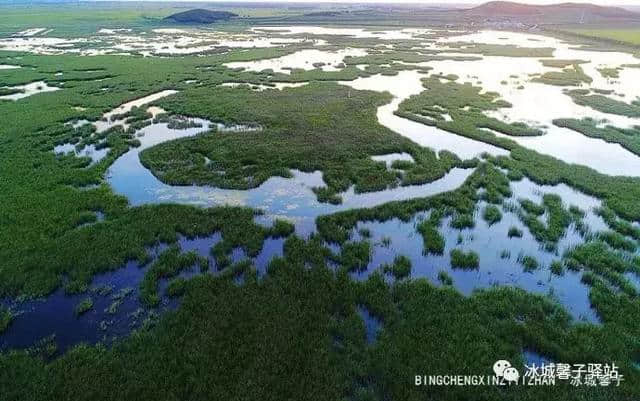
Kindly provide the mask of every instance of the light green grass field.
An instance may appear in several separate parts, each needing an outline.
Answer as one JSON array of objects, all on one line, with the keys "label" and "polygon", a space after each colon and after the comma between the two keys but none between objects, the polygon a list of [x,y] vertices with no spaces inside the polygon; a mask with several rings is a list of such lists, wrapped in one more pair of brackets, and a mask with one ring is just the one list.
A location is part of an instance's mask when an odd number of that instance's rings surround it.
[{"label": "light green grass field", "polygon": [[[25,29],[34,28],[43,28],[54,29],[51,34],[57,37],[73,37],[95,32],[101,28],[114,28],[149,29],[166,23],[162,19],[172,14],[194,8],[192,4],[178,5],[170,3],[165,5],[138,3],[133,4],[101,3],[79,6],[75,4],[21,6],[19,7],[4,5],[0,3],[0,37],[8,36]],[[257,18],[280,17],[300,14],[300,11],[269,7],[240,7],[218,6],[214,9],[232,12],[243,18]],[[203,8],[213,8],[208,5]]]},{"label": "light green grass field", "polygon": [[586,36],[597,38],[613,40],[640,46],[640,29],[635,29],[631,28],[629,29],[571,29],[570,32]]}]

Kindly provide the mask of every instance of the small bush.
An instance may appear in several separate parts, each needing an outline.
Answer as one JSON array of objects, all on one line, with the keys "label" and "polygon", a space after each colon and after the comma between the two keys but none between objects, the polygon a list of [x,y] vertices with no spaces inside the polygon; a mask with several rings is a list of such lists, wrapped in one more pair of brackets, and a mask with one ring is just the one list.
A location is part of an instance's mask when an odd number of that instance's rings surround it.
[{"label": "small bush", "polygon": [[397,255],[392,265],[388,265],[388,264],[383,267],[383,272],[393,274],[396,279],[401,279],[409,276],[411,272],[411,268],[412,264],[410,259],[403,255]]},{"label": "small bush", "polygon": [[429,221],[423,221],[418,225],[417,229],[423,237],[424,247],[425,252],[427,253],[439,255],[443,254],[445,246],[445,241],[444,237],[440,234],[436,226],[435,226]]},{"label": "small bush", "polygon": [[369,241],[362,241],[360,242],[349,242],[344,244],[343,246],[340,260],[343,267],[348,271],[362,271],[366,269],[370,260],[370,255],[371,249]]},{"label": "small bush", "polygon": [[453,280],[449,274],[446,271],[442,270],[438,272],[438,280],[444,285],[451,285],[453,284]]},{"label": "small bush", "polygon": [[281,238],[286,237],[291,234],[295,231],[295,226],[291,222],[281,219],[276,219],[273,224],[270,231],[270,235],[277,238]]},{"label": "small bush", "polygon": [[86,298],[81,301],[81,302],[77,304],[74,311],[77,317],[85,313],[90,310],[93,306],[93,302],[92,298]]},{"label": "small bush", "polygon": [[558,260],[554,260],[550,265],[550,269],[552,273],[558,276],[560,276],[564,275],[564,266],[562,262]]},{"label": "small bush", "polygon": [[520,256],[518,260],[521,265],[523,266],[525,271],[528,272],[535,270],[539,267],[539,263],[538,262],[534,257],[527,255],[523,256]]},{"label": "small bush", "polygon": [[496,224],[497,223],[502,220],[502,214],[496,205],[490,205],[486,207],[485,206],[483,217],[486,222],[490,225]]},{"label": "small bush", "polygon": [[513,226],[509,228],[508,235],[509,238],[521,238],[523,235],[523,231],[518,228],[514,226]]},{"label": "small bush", "polygon": [[11,323],[13,319],[14,315],[11,310],[2,306],[0,306],[0,334],[4,332],[8,328]]},{"label": "small bush", "polygon": [[469,270],[478,269],[479,267],[479,258],[478,254],[473,251],[466,253],[458,249],[453,249],[450,254],[451,260],[451,264],[452,268],[457,268]]},{"label": "small bush", "polygon": [[461,229],[474,228],[475,224],[473,216],[470,214],[457,214],[453,219],[450,224],[452,228],[458,229],[463,230]]}]

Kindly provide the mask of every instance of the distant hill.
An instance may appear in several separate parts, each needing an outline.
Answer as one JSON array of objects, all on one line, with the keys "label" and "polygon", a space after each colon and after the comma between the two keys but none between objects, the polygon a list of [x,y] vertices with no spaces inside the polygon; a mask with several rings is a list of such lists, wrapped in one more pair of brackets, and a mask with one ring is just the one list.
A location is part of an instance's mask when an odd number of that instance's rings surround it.
[{"label": "distant hill", "polygon": [[640,20],[640,14],[619,7],[601,6],[585,3],[565,3],[550,5],[534,5],[503,1],[493,1],[464,11],[464,14],[469,17],[480,17],[493,18],[508,17],[526,20],[536,19],[542,22],[564,21],[565,22],[603,22],[615,20]]},{"label": "distant hill", "polygon": [[224,11],[216,11],[204,9],[194,9],[182,12],[171,15],[165,18],[165,20],[182,23],[186,23],[207,24],[223,20],[227,20],[238,15],[233,13]]},{"label": "distant hill", "polygon": [[316,12],[313,12],[307,13],[302,16],[306,17],[334,17],[339,16],[343,14],[343,12],[339,11],[320,11]]}]

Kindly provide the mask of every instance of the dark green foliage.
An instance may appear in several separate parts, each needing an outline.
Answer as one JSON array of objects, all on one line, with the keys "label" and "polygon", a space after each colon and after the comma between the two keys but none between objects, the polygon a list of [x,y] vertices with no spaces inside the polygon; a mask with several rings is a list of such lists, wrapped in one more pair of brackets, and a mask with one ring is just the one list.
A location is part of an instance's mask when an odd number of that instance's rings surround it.
[{"label": "dark green foliage", "polygon": [[613,251],[603,242],[596,241],[584,244],[570,251],[565,257],[570,267],[574,270],[582,268],[587,268],[597,274],[608,276],[610,272],[624,273],[633,269],[632,265],[628,261],[623,259]]},{"label": "dark green foliage", "polygon": [[539,205],[532,201],[527,199],[520,199],[519,202],[522,208],[526,213],[537,216],[541,216],[543,215],[545,211],[545,207],[543,205]]},{"label": "dark green foliage", "polygon": [[348,271],[361,271],[366,269],[370,260],[371,246],[368,241],[361,241],[359,242],[348,242],[343,245],[340,260],[343,267]]},{"label": "dark green foliage", "polygon": [[74,310],[75,314],[79,316],[85,313],[93,308],[93,302],[92,298],[89,297],[84,299],[76,305],[75,309]]},{"label": "dark green foliage", "polygon": [[592,90],[598,94],[606,95],[610,95],[614,93],[614,91],[613,90],[601,89],[596,88]]},{"label": "dark green foliage", "polygon": [[[593,300],[605,317],[605,325],[575,324],[562,308],[547,298],[509,287],[498,287],[476,292],[468,298],[451,288],[445,274],[437,276],[446,286],[437,289],[425,280],[403,280],[390,287],[378,273],[365,282],[355,282],[322,266],[307,268],[306,261],[322,255],[322,246],[290,236],[285,255],[263,280],[248,279],[240,287],[226,276],[216,277],[205,275],[177,285],[185,296],[179,309],[162,317],[154,328],[137,332],[110,348],[81,345],[49,363],[22,350],[0,354],[0,366],[6,374],[0,376],[0,386],[10,399],[28,399],[121,400],[135,394],[136,399],[166,399],[166,394],[189,394],[196,399],[227,399],[242,398],[268,400],[297,399],[329,401],[363,393],[364,378],[375,378],[364,393],[406,400],[424,400],[425,387],[410,385],[416,370],[428,374],[443,374],[457,368],[461,374],[490,373],[497,354],[521,364],[523,348],[533,348],[553,358],[571,363],[592,360],[616,360],[627,375],[623,386],[607,388],[602,397],[594,397],[593,391],[561,384],[549,387],[516,386],[507,390],[491,386],[476,388],[471,399],[486,400],[537,400],[542,399],[573,400],[577,395],[585,399],[634,399],[638,378],[632,369],[634,336],[620,334],[637,332],[637,325],[627,319],[629,312],[635,316],[640,312],[626,296],[609,292],[594,279]],[[376,347],[367,349],[363,324],[356,312],[356,305],[363,305],[384,322],[384,334],[378,337]],[[460,387],[429,388],[429,397],[450,401],[469,398],[469,389]]]},{"label": "dark green foliage", "polygon": [[[343,243],[359,220],[411,219],[418,211],[433,210],[428,225],[434,229],[445,216],[472,216],[479,197],[495,205],[510,195],[508,180],[492,163],[508,168],[510,178],[526,176],[539,183],[565,183],[602,198],[612,215],[604,219],[613,229],[634,239],[636,230],[626,219],[637,220],[640,215],[638,179],[604,176],[586,168],[566,164],[519,147],[507,139],[498,139],[481,127],[517,135],[537,133],[524,125],[508,125],[482,117],[482,111],[502,107],[464,87],[453,83],[431,101],[450,102],[452,122],[441,120],[431,102],[416,119],[511,150],[511,157],[464,164],[478,169],[461,189],[437,196],[324,216],[317,221],[320,235],[305,241],[291,235],[285,242],[285,256],[272,262],[265,278],[258,281],[248,260],[223,269],[219,278],[207,276],[188,281],[178,277],[169,283],[168,294],[185,296],[179,309],[162,317],[155,328],[141,330],[110,348],[82,345],[54,360],[39,358],[40,352],[7,351],[0,354],[0,387],[6,399],[143,399],[335,400],[362,397],[413,401],[426,399],[447,400],[637,400],[638,376],[635,368],[639,317],[637,294],[623,274],[638,269],[638,261],[625,259],[600,240],[576,247],[566,257],[567,268],[585,269],[584,280],[590,287],[590,300],[605,324],[575,323],[555,302],[511,288],[493,288],[465,297],[451,288],[438,289],[421,280],[401,280],[390,287],[378,273],[362,284],[350,281],[344,271],[368,265],[370,245],[347,243],[337,257],[323,245],[322,238]],[[272,229],[255,225],[253,211],[240,208],[204,209],[166,205],[133,208],[104,185],[83,190],[77,188],[100,183],[110,163],[136,142],[127,131],[114,130],[104,135],[112,151],[103,162],[88,167],[88,160],[53,155],[50,150],[56,143],[87,143],[91,133],[64,128],[63,122],[86,118],[93,119],[124,101],[163,89],[184,89],[179,83],[194,76],[204,84],[193,103],[220,93],[212,87],[234,77],[219,64],[228,60],[286,54],[286,49],[236,51],[224,56],[166,58],[37,56],[23,55],[22,62],[39,66],[35,70],[13,72],[5,79],[43,78],[60,69],[103,67],[110,78],[111,91],[101,94],[99,84],[68,80],[63,91],[26,98],[22,103],[0,102],[0,115],[7,116],[0,133],[0,194],[0,236],[5,241],[0,249],[0,294],[46,294],[59,286],[65,276],[69,278],[68,291],[85,291],[93,274],[116,268],[127,260],[149,261],[148,245],[176,242],[179,233],[191,238],[221,231],[223,239],[215,254],[224,260],[236,246],[255,256],[266,236],[288,236],[292,226],[276,222]],[[414,374],[488,374],[497,354],[519,365],[526,348],[533,348],[557,361],[576,363],[606,360],[619,362],[626,379],[620,388],[525,387],[495,388],[425,388],[411,385]],[[373,152],[363,134],[342,158],[324,164],[302,161],[303,166],[287,164],[291,147],[266,147],[252,155],[268,155],[274,175],[288,176],[288,168],[322,169],[330,187],[318,197],[337,202],[336,190],[354,184],[359,191],[397,183],[399,176],[389,175],[367,160]],[[389,99],[383,95],[353,91],[354,104],[344,109],[322,96],[330,111],[303,109],[311,133],[328,132],[327,141],[358,133],[356,125],[342,129],[343,114],[362,106],[367,119],[376,118],[372,110]],[[402,142],[398,137],[372,134],[384,151],[409,151],[417,166],[401,165],[405,185],[440,175],[457,162],[450,157],[434,162],[432,153]],[[193,257],[170,248],[150,269],[145,285],[176,273]],[[580,213],[546,198],[541,207],[554,217],[541,231],[545,241],[560,234],[550,226],[578,220]],[[375,347],[365,347],[363,324],[354,307],[362,304],[385,321],[384,331]],[[269,122],[271,109],[248,112],[242,109],[215,117],[227,122],[244,122],[231,117],[258,116]],[[232,154],[228,160],[239,162],[249,177],[260,173],[261,158],[234,159]],[[474,46],[469,51],[497,54],[501,52],[538,53],[526,49]],[[285,77],[292,80],[313,76],[326,79],[340,75],[313,71]],[[266,74],[237,73],[238,79],[266,80]],[[254,94],[262,99],[245,107],[249,109],[280,97]],[[200,160],[184,158],[184,170],[193,160],[194,177],[198,178]],[[212,101],[211,115],[226,109],[222,99]],[[208,115],[208,110],[195,110],[185,101],[184,114]],[[226,106],[231,110],[253,95],[240,95]],[[345,267],[334,272],[323,267],[327,259]],[[106,221],[96,222],[89,211],[103,210]],[[255,133],[257,143],[272,126],[259,122],[264,131]],[[146,117],[136,109],[133,124],[143,124]],[[117,311],[122,299],[119,295],[108,309]],[[142,289],[153,300],[158,287]],[[354,67],[338,74],[357,77]],[[213,65],[213,69],[200,74],[199,65]],[[0,312],[0,326],[12,316]],[[444,284],[451,283],[441,271],[437,278]],[[208,266],[200,256],[192,264]],[[242,285],[227,279],[242,276]],[[85,112],[74,111],[73,106],[87,107]],[[423,57],[413,50],[406,57]],[[331,85],[318,85],[331,94]],[[315,91],[300,91],[311,98]],[[229,148],[241,140],[229,140]]]},{"label": "dark green foliage", "polygon": [[424,252],[434,254],[440,255],[444,252],[445,244],[445,240],[438,230],[437,226],[430,221],[426,220],[417,225],[417,231],[422,235],[424,243]]},{"label": "dark green foliage", "polygon": [[284,220],[280,219],[276,219],[274,222],[272,227],[269,233],[270,236],[276,237],[287,237],[295,231],[295,226],[291,222]]},{"label": "dark green foliage", "polygon": [[20,93],[24,93],[24,90],[17,88],[8,88],[0,87],[0,96],[4,96],[16,94]]},{"label": "dark green foliage", "polygon": [[617,232],[613,231],[601,232],[603,233],[598,234],[598,238],[609,244],[612,248],[629,252],[635,252],[637,247],[634,242],[626,238],[621,234]]},{"label": "dark green foliage", "polygon": [[478,254],[473,251],[465,252],[458,249],[453,249],[450,254],[451,260],[451,264],[452,268],[458,268],[468,270],[478,269],[479,265],[479,258]]},{"label": "dark green foliage", "polygon": [[[354,306],[354,292],[348,281],[334,279],[328,269],[307,270],[296,264],[261,282],[248,280],[241,288],[229,280],[203,276],[190,282],[181,307],[177,312],[166,314],[151,331],[142,330],[111,349],[83,345],[69,352],[45,368],[45,363],[24,353],[0,354],[0,367],[14,366],[9,376],[1,375],[0,384],[9,399],[72,399],[78,400],[103,399],[167,399],[168,394],[191,394],[192,399],[229,399],[240,398],[269,400],[294,399],[323,400],[338,399],[349,392],[353,384],[356,364],[365,345],[363,323],[354,326],[351,322],[358,318]],[[334,336],[340,338],[345,350],[333,346]]]},{"label": "dark green foliage", "polygon": [[238,15],[234,13],[225,11],[216,11],[204,9],[194,9],[190,10],[172,14],[164,19],[179,23],[188,24],[207,24],[223,20],[227,20],[233,17],[237,17]]},{"label": "dark green foliage", "polygon": [[[636,220],[640,218],[640,203],[634,201],[640,197],[640,180],[636,178],[620,177],[613,177],[601,174],[585,166],[572,165],[519,146],[514,142],[504,138],[499,138],[479,128],[489,128],[509,134],[513,127],[504,130],[488,126],[486,116],[474,112],[508,106],[502,101],[497,101],[489,94],[479,95],[481,88],[449,82],[443,85],[437,78],[422,80],[428,90],[403,102],[396,114],[461,135],[509,149],[511,153],[510,158],[502,157],[495,158],[497,163],[520,176],[524,175],[539,184],[550,184],[565,183],[591,195],[605,199],[606,205],[623,217]],[[440,112],[434,105],[442,106],[454,120],[450,122],[438,121],[418,115],[425,109]],[[606,112],[627,103],[614,102],[601,110]],[[569,94],[576,99],[587,96],[583,93],[574,91]],[[469,105],[469,110],[460,110]]]},{"label": "dark green foliage", "polygon": [[558,119],[553,121],[554,125],[571,129],[581,133],[589,137],[601,139],[610,143],[617,143],[636,155],[640,155],[640,128],[636,127],[632,128],[618,128],[608,124],[604,127],[599,127],[598,121],[588,118],[580,120],[574,119]]},{"label": "dark green foliage", "polygon": [[494,205],[489,205],[485,207],[483,215],[484,220],[490,225],[492,225],[498,222],[502,219],[502,214],[498,208]]},{"label": "dark green foliage", "polygon": [[629,222],[623,219],[619,219],[616,215],[611,209],[607,208],[599,208],[597,211],[598,215],[602,217],[609,227],[610,227],[615,231],[625,236],[628,236],[636,240],[640,240],[640,228],[633,225]]},{"label": "dark green foliage", "polygon": [[[524,212],[519,215],[521,219],[535,238],[546,246],[553,247],[565,234],[567,229],[573,220],[572,214],[567,211],[564,206],[560,197],[553,194],[544,194],[542,205],[538,205],[532,202],[526,201],[520,201]],[[539,218],[546,210],[547,213],[546,226]]]},{"label": "dark green foliage", "polygon": [[453,280],[449,274],[446,271],[442,270],[438,272],[438,280],[444,285],[453,285]]},{"label": "dark green foliage", "polygon": [[569,208],[569,212],[570,212],[574,219],[578,220],[582,219],[586,216],[586,212],[579,207],[575,205],[571,205]]},{"label": "dark green foliage", "polygon": [[[495,110],[506,107],[510,107],[510,104],[498,98],[498,94],[492,92],[482,93],[482,87],[452,82],[443,83],[436,77],[429,77],[422,80],[424,86],[427,90],[404,101],[396,112],[397,115],[446,130],[458,133],[465,132],[481,138],[502,147],[511,146],[512,141],[504,140],[495,140],[495,136],[480,128],[485,128],[497,131],[508,135],[521,136],[541,135],[542,132],[517,123],[508,124],[484,115],[483,111]],[[451,115],[452,121],[446,121],[440,116],[444,113]]]},{"label": "dark green foliage", "polygon": [[501,172],[492,165],[493,164],[485,163],[477,167],[480,173],[476,176],[472,186],[476,189],[480,189],[484,190],[481,194],[481,199],[496,205],[503,203],[504,197],[510,197],[512,194],[510,187],[509,179]]},{"label": "dark green foliage", "polygon": [[409,63],[419,63],[433,61],[451,60],[464,61],[471,61],[480,59],[476,56],[466,56],[462,54],[458,56],[451,55],[443,56],[436,54],[418,53],[414,51],[393,51],[383,52],[372,49],[364,56],[346,56],[343,62],[347,65],[353,66],[361,64],[366,64],[369,66],[364,70],[371,75],[385,71],[379,69],[381,65],[387,65],[395,62],[398,66],[402,66],[402,69],[413,69],[423,71],[429,71],[431,67],[412,66],[409,64],[401,64],[396,62]]},{"label": "dark green foliage", "polygon": [[397,255],[392,264],[383,266],[383,271],[386,273],[391,273],[398,280],[409,276],[411,272],[411,263],[410,259],[403,255]]},{"label": "dark green foliage", "polygon": [[523,232],[517,227],[513,226],[509,228],[508,235],[509,238],[520,238],[523,236]]},{"label": "dark green foliage", "polygon": [[182,296],[186,292],[187,286],[188,281],[181,277],[176,277],[170,281],[167,287],[167,295],[173,297]]},{"label": "dark green foliage", "polygon": [[409,170],[415,166],[415,163],[411,161],[407,160],[394,160],[391,164],[391,168],[395,169],[404,170]]},{"label": "dark green foliage", "polygon": [[[338,194],[354,184],[357,192],[380,190],[399,182],[395,172],[387,170],[384,164],[372,161],[370,156],[399,152],[410,153],[416,163],[402,175],[401,184],[416,184],[429,182],[441,177],[459,161],[456,157],[438,160],[435,153],[412,142],[378,124],[375,118],[376,108],[390,100],[387,95],[373,92],[357,91],[332,83],[312,83],[296,89],[257,92],[240,88],[208,87],[194,87],[159,102],[162,107],[175,114],[191,115],[231,124],[251,124],[263,127],[260,131],[239,133],[235,132],[217,132],[165,143],[143,151],[140,156],[142,163],[163,181],[172,184],[204,184],[227,188],[246,189],[256,187],[272,176],[289,177],[291,168],[307,171],[321,170],[327,187],[314,189],[320,201],[339,203]],[[203,154],[216,163],[206,164]]]},{"label": "dark green foliage", "polygon": [[365,228],[363,228],[358,231],[358,233],[364,238],[369,238],[371,237],[371,233],[369,229]]},{"label": "dark green foliage", "polygon": [[630,103],[622,102],[600,94],[591,94],[578,90],[571,90],[566,93],[573,98],[575,103],[582,106],[586,106],[605,113],[621,115],[634,118],[640,117],[640,100],[635,100]]},{"label": "dark green foliage", "polygon": [[524,255],[526,256],[520,256],[518,257],[518,261],[523,267],[525,272],[530,272],[534,270],[538,269],[539,265],[538,261],[533,257],[528,255]]},{"label": "dark green foliage", "polygon": [[467,229],[475,227],[475,221],[473,215],[469,214],[459,214],[454,216],[454,217],[451,221],[450,226],[453,228],[462,230],[463,229]]},{"label": "dark green foliage", "polygon": [[13,313],[10,309],[0,305],[0,334],[2,334],[8,328],[12,321],[14,317]]},{"label": "dark green foliage", "polygon": [[488,193],[495,193],[497,197],[502,197],[500,191],[505,192],[509,190],[500,184],[501,179],[507,179],[499,170],[486,163],[481,163],[462,187],[454,191],[427,198],[420,198],[399,202],[392,202],[376,207],[364,209],[356,209],[318,217],[316,221],[319,233],[328,241],[342,243],[349,239],[349,232],[359,221],[363,222],[376,220],[383,221],[396,217],[404,221],[409,221],[417,212],[430,210],[431,212],[428,223],[435,227],[439,226],[445,214],[450,214],[454,210],[468,217],[463,218],[464,227],[473,224],[473,213],[477,199],[476,193],[478,188],[486,188]]},{"label": "dark green foliage", "polygon": [[634,220],[640,219],[640,203],[636,202],[640,194],[640,180],[636,178],[624,177],[613,177],[599,173],[585,166],[564,163],[555,159],[524,148],[519,147],[512,149],[510,158],[496,158],[497,163],[505,168],[521,170],[527,177],[539,184],[551,185],[560,183],[564,183],[590,195],[605,199],[605,205],[621,217]]},{"label": "dark green foliage", "polygon": [[564,266],[562,262],[558,260],[553,260],[550,266],[550,269],[552,273],[558,276],[560,276],[564,275],[564,270],[565,272]]},{"label": "dark green foliage", "polygon": [[224,239],[217,243],[212,247],[210,251],[211,255],[215,258],[217,266],[219,270],[223,269],[231,263],[231,259],[229,255],[234,247],[228,242],[227,243]]},{"label": "dark green foliage", "polygon": [[140,285],[140,296],[142,301],[149,306],[157,306],[160,300],[157,290],[157,286],[158,280],[175,276],[181,271],[195,265],[199,260],[198,255],[193,252],[181,254],[179,246],[175,245],[170,247],[159,255],[157,260],[151,265],[145,274],[144,278]]},{"label": "dark green foliage", "polygon": [[[174,243],[180,234],[191,237],[208,235],[220,230],[226,240],[252,251],[260,249],[267,232],[253,222],[253,210],[228,208],[207,209],[173,205],[160,205],[131,208],[123,197],[115,195],[107,185],[101,185],[107,169],[114,160],[135,144],[135,138],[121,129],[115,129],[92,136],[92,124],[76,130],[64,123],[81,119],[98,120],[102,114],[126,102],[161,90],[186,88],[183,80],[193,78],[205,85],[216,85],[232,79],[265,80],[266,75],[233,72],[220,65],[224,62],[278,56],[291,51],[279,49],[253,49],[216,56],[165,58],[106,56],[93,57],[20,55],[20,65],[36,67],[19,69],[3,74],[3,81],[10,86],[43,79],[52,84],[65,79],[64,90],[31,96],[16,102],[0,102],[0,115],[7,116],[0,127],[0,192],[4,195],[0,212],[0,238],[9,238],[0,249],[0,296],[36,296],[48,294],[63,284],[63,276],[68,279],[67,290],[71,292],[83,291],[94,274],[119,268],[128,260],[146,261],[148,247],[159,242]],[[89,159],[52,154],[55,145],[69,142],[80,146],[102,140],[110,150],[103,160],[91,165]],[[109,76],[109,91],[100,91],[105,82],[69,79],[89,75],[85,71],[99,70],[101,77]],[[88,212],[98,210],[104,213],[105,221],[96,222]],[[147,114],[138,108],[129,116],[139,122]],[[200,69],[204,65],[213,66],[208,70]],[[53,76],[58,71],[64,72],[63,76]]]}]

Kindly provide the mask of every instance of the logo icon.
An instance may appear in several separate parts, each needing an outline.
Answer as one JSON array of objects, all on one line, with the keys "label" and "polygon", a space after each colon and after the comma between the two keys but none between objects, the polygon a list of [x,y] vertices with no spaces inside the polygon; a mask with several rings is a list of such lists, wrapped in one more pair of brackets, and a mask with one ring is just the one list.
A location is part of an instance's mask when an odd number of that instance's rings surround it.
[{"label": "logo icon", "polygon": [[510,361],[504,360],[497,360],[493,366],[493,370],[496,376],[497,377],[510,384],[513,383],[517,383],[520,377],[519,371],[511,365]]}]

